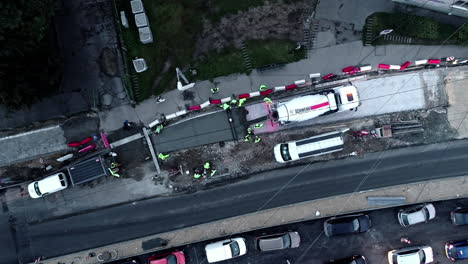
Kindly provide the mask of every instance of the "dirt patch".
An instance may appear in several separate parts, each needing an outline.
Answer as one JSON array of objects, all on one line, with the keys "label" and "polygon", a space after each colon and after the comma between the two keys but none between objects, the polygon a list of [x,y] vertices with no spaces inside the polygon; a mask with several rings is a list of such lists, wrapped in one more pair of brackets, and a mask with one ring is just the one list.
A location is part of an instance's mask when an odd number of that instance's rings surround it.
[{"label": "dirt patch", "polygon": [[228,15],[222,18],[218,23],[214,23],[209,20],[204,21],[203,31],[196,43],[196,50],[193,57],[198,59],[201,55],[206,54],[210,51],[215,50],[219,51],[226,47],[234,45],[238,48],[243,41],[251,39],[288,39],[294,41],[303,41],[304,37],[303,28],[303,22],[306,16],[305,11],[310,7],[311,3],[301,2],[296,2],[288,4],[269,3],[260,7],[252,8],[246,11],[238,13],[234,15]]},{"label": "dirt patch", "polygon": [[[270,134],[261,134],[262,141],[258,143],[248,142],[228,142],[223,145],[213,144],[175,152],[171,154],[170,158],[162,164],[162,169],[166,171],[176,171],[175,168],[182,166],[183,173],[176,173],[167,178],[170,185],[182,190],[186,188],[195,189],[202,188],[214,178],[226,176],[226,179],[233,179],[264,171],[272,170],[288,166],[296,166],[321,161],[344,158],[349,156],[362,155],[366,153],[375,152],[415,145],[430,144],[455,139],[456,133],[448,123],[445,109],[440,108],[426,111],[414,111],[378,116],[369,118],[319,126],[292,129]],[[343,151],[301,160],[285,164],[276,163],[273,153],[273,148],[276,144],[305,138],[324,133],[338,130],[344,128],[351,128],[345,135],[345,147]],[[383,125],[402,123],[409,120],[421,123],[424,130],[416,133],[406,133],[387,138],[377,138],[372,136],[360,137],[354,137],[354,131],[363,130],[371,131]],[[212,163],[217,172],[213,178],[208,177],[197,179],[193,178],[193,168],[202,168],[203,164],[208,161]]]},{"label": "dirt patch", "polygon": [[100,58],[100,62],[101,70],[106,74],[110,76],[116,76],[118,72],[118,68],[117,61],[118,60],[116,52],[107,47],[102,50],[102,52]]}]

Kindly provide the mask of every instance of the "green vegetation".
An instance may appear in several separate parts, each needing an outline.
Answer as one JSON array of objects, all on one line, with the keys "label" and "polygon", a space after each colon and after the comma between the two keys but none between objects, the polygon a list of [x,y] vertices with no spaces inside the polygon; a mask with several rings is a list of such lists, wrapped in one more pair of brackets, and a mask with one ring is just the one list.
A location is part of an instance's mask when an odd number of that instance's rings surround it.
[{"label": "green vegetation", "polygon": [[[175,78],[175,67],[189,66],[197,70],[197,74],[194,78],[187,74],[188,79],[204,80],[235,73],[248,73],[241,51],[231,46],[219,52],[214,51],[206,55],[204,59],[193,59],[196,38],[202,31],[203,27],[202,22],[205,17],[215,22],[224,15],[236,13],[252,7],[263,5],[267,0],[240,0],[236,1],[228,0],[160,0],[144,1],[144,6],[154,38],[154,42],[149,44],[142,44],[139,39],[138,31],[136,27],[129,0],[116,0],[117,11],[125,10],[130,28],[119,27],[127,53],[127,60],[130,70],[138,79],[138,85],[133,88],[139,87],[135,99],[140,102],[153,94],[158,94],[176,87]],[[275,63],[286,63],[299,60],[304,57],[304,51],[289,53],[295,48],[295,43],[287,40],[255,40],[247,43],[249,53],[254,68]],[[142,73],[135,74],[131,60],[136,57],[145,58],[148,65],[148,70]],[[287,0],[283,2],[294,2],[303,0]]]},{"label": "green vegetation", "polygon": [[58,89],[62,76],[62,67],[55,41],[54,28],[51,24],[57,5],[57,0],[1,0],[0,6],[0,103],[12,107],[18,107],[24,104],[31,104],[37,100],[52,93]]},{"label": "green vegetation", "polygon": [[[439,44],[450,37],[455,32],[456,28],[450,25],[440,23],[430,18],[401,13],[375,13],[368,17],[373,19],[372,28],[373,40],[377,37],[382,30],[389,29],[394,29],[394,34],[401,36],[410,37],[416,39],[412,44]],[[391,41],[385,41],[381,36],[372,44],[387,44]],[[451,42],[453,43],[458,40],[455,36]],[[364,34],[367,30],[363,30]]]},{"label": "green vegetation", "polygon": [[241,51],[232,47],[225,49],[219,53],[213,52],[208,55],[206,60],[201,61],[195,64],[195,68],[198,73],[196,77],[199,80],[205,80],[234,73],[247,73],[247,68],[244,62]]},{"label": "green vegetation", "polygon": [[305,57],[305,52],[303,48],[297,51],[295,49],[297,45],[293,42],[288,40],[251,40],[247,42],[248,51],[252,62],[253,68],[258,68],[266,65],[273,64],[283,64],[292,62],[300,60]]},{"label": "green vegetation", "polygon": [[[126,12],[130,27],[128,29],[121,27],[121,31],[125,47],[127,48],[127,54],[129,66],[133,70],[131,59],[137,57],[145,58],[148,65],[148,70],[138,74],[139,84],[141,88],[140,95],[136,100],[140,101],[148,97],[152,94],[159,94],[166,90],[175,87],[175,83],[171,87],[171,82],[174,78],[176,65],[186,65],[190,63],[192,55],[194,51],[194,40],[202,28],[201,19],[200,15],[203,11],[202,1],[190,0],[180,0],[166,1],[162,0],[144,1],[145,9],[153,35],[154,42],[149,44],[142,44],[139,39],[138,31],[131,10],[130,1],[124,0],[117,0],[117,10],[125,10]],[[159,77],[162,78],[158,85],[154,85],[154,81]]]},{"label": "green vegetation", "polygon": [[458,35],[458,39],[460,44],[464,45],[468,45],[468,24],[466,24],[459,30]]},{"label": "green vegetation", "polygon": [[[303,49],[295,51],[296,44],[294,42],[287,40],[249,40],[246,44],[248,53],[251,59],[252,67],[257,68],[273,64],[284,64],[289,63],[303,59],[305,55],[305,51]],[[212,52],[207,59],[200,61],[195,64],[195,68],[198,72],[197,79],[201,80],[212,79],[221,76],[237,73],[249,73],[248,69],[243,59],[241,50],[231,47],[218,53],[216,52]]]}]

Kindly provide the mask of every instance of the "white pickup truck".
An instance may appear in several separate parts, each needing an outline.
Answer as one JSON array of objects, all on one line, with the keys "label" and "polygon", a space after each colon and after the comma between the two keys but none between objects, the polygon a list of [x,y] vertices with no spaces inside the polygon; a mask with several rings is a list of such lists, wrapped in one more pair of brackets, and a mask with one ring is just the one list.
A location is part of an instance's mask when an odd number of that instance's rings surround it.
[{"label": "white pickup truck", "polygon": [[318,94],[312,94],[304,95],[288,101],[273,104],[270,109],[270,115],[272,120],[281,124],[292,122],[299,122],[311,119],[323,115],[335,112],[339,112],[349,110],[355,110],[360,104],[358,93],[356,87],[350,85],[348,86],[343,86],[324,91]]}]

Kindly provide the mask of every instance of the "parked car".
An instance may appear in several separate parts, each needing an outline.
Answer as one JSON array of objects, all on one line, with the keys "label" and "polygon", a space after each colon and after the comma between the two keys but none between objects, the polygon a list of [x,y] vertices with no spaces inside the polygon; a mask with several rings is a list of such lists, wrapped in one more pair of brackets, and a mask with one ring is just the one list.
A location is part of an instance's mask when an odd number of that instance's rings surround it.
[{"label": "parked car", "polygon": [[247,250],[245,239],[238,237],[236,238],[228,239],[209,244],[205,246],[205,250],[208,262],[211,263],[231,259],[246,254]]},{"label": "parked car", "polygon": [[337,260],[331,260],[330,259],[329,264],[365,264],[367,263],[364,256],[359,255],[355,255],[353,256]]},{"label": "parked car", "polygon": [[183,251],[175,251],[175,252],[159,254],[151,256],[148,259],[148,263],[151,264],[185,264],[186,260]]},{"label": "parked car", "polygon": [[400,224],[404,227],[405,227],[416,224],[426,222],[434,218],[435,218],[436,214],[435,208],[434,208],[433,204],[429,203],[427,204],[422,204],[403,209],[400,209],[398,213],[398,219]]},{"label": "parked car", "polygon": [[449,260],[454,261],[468,258],[468,240],[461,240],[457,241],[451,241],[447,243],[446,243],[445,247],[446,255]]},{"label": "parked car", "polygon": [[401,248],[403,249],[393,250],[388,252],[388,258],[389,264],[425,264],[433,262],[433,252],[431,247],[427,246],[413,246],[415,247]]},{"label": "parked car", "polygon": [[324,232],[327,237],[335,236],[337,235],[354,234],[366,232],[370,229],[371,223],[369,216],[362,214],[352,215],[335,217],[328,219],[324,224]]},{"label": "parked car", "polygon": [[68,185],[65,174],[60,172],[47,177],[38,181],[33,182],[28,185],[28,191],[31,198],[39,198],[51,193],[57,192],[66,189]]},{"label": "parked car", "polygon": [[463,208],[459,207],[450,213],[451,217],[451,220],[454,225],[463,225],[468,224],[468,208]]},{"label": "parked car", "polygon": [[256,244],[259,251],[267,251],[299,247],[301,240],[300,236],[298,232],[289,232],[283,233],[263,236],[256,238]]}]

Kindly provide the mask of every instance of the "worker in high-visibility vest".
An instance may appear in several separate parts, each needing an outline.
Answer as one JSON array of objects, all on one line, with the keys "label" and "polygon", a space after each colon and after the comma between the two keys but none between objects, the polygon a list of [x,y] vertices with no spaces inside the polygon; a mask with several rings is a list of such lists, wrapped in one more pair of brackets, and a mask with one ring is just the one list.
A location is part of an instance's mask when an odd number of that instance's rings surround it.
[{"label": "worker in high-visibility vest", "polygon": [[254,125],[254,129],[257,129],[263,127],[263,123],[258,123]]},{"label": "worker in high-visibility vest", "polygon": [[226,110],[230,108],[230,105],[226,103],[222,104],[220,107],[224,109],[222,110]]},{"label": "worker in high-visibility vest", "polygon": [[112,176],[116,177],[120,177],[120,175],[115,172],[117,171],[115,171],[110,168],[107,169],[110,171],[110,172]]},{"label": "worker in high-visibility vest", "polygon": [[259,88],[260,91],[263,91],[267,90],[267,86],[265,85],[260,85]]},{"label": "worker in high-visibility vest", "polygon": [[167,159],[170,155],[168,154],[164,155],[166,154],[160,153],[158,155],[158,159],[159,157],[162,161],[163,160]]},{"label": "worker in high-visibility vest", "polygon": [[247,99],[245,98],[241,98],[243,99],[239,99],[238,106],[239,107],[240,107],[244,104]]},{"label": "worker in high-visibility vest", "polygon": [[273,103],[271,99],[267,97],[266,96],[263,100],[264,102],[268,104],[272,104]]},{"label": "worker in high-visibility vest", "polygon": [[258,136],[255,136],[254,144],[255,143],[259,143],[261,140],[262,139]]},{"label": "worker in high-visibility vest", "polygon": [[164,126],[162,125],[164,124],[161,124],[157,126],[155,130],[155,132],[157,135],[160,134],[160,133],[162,130]]}]

